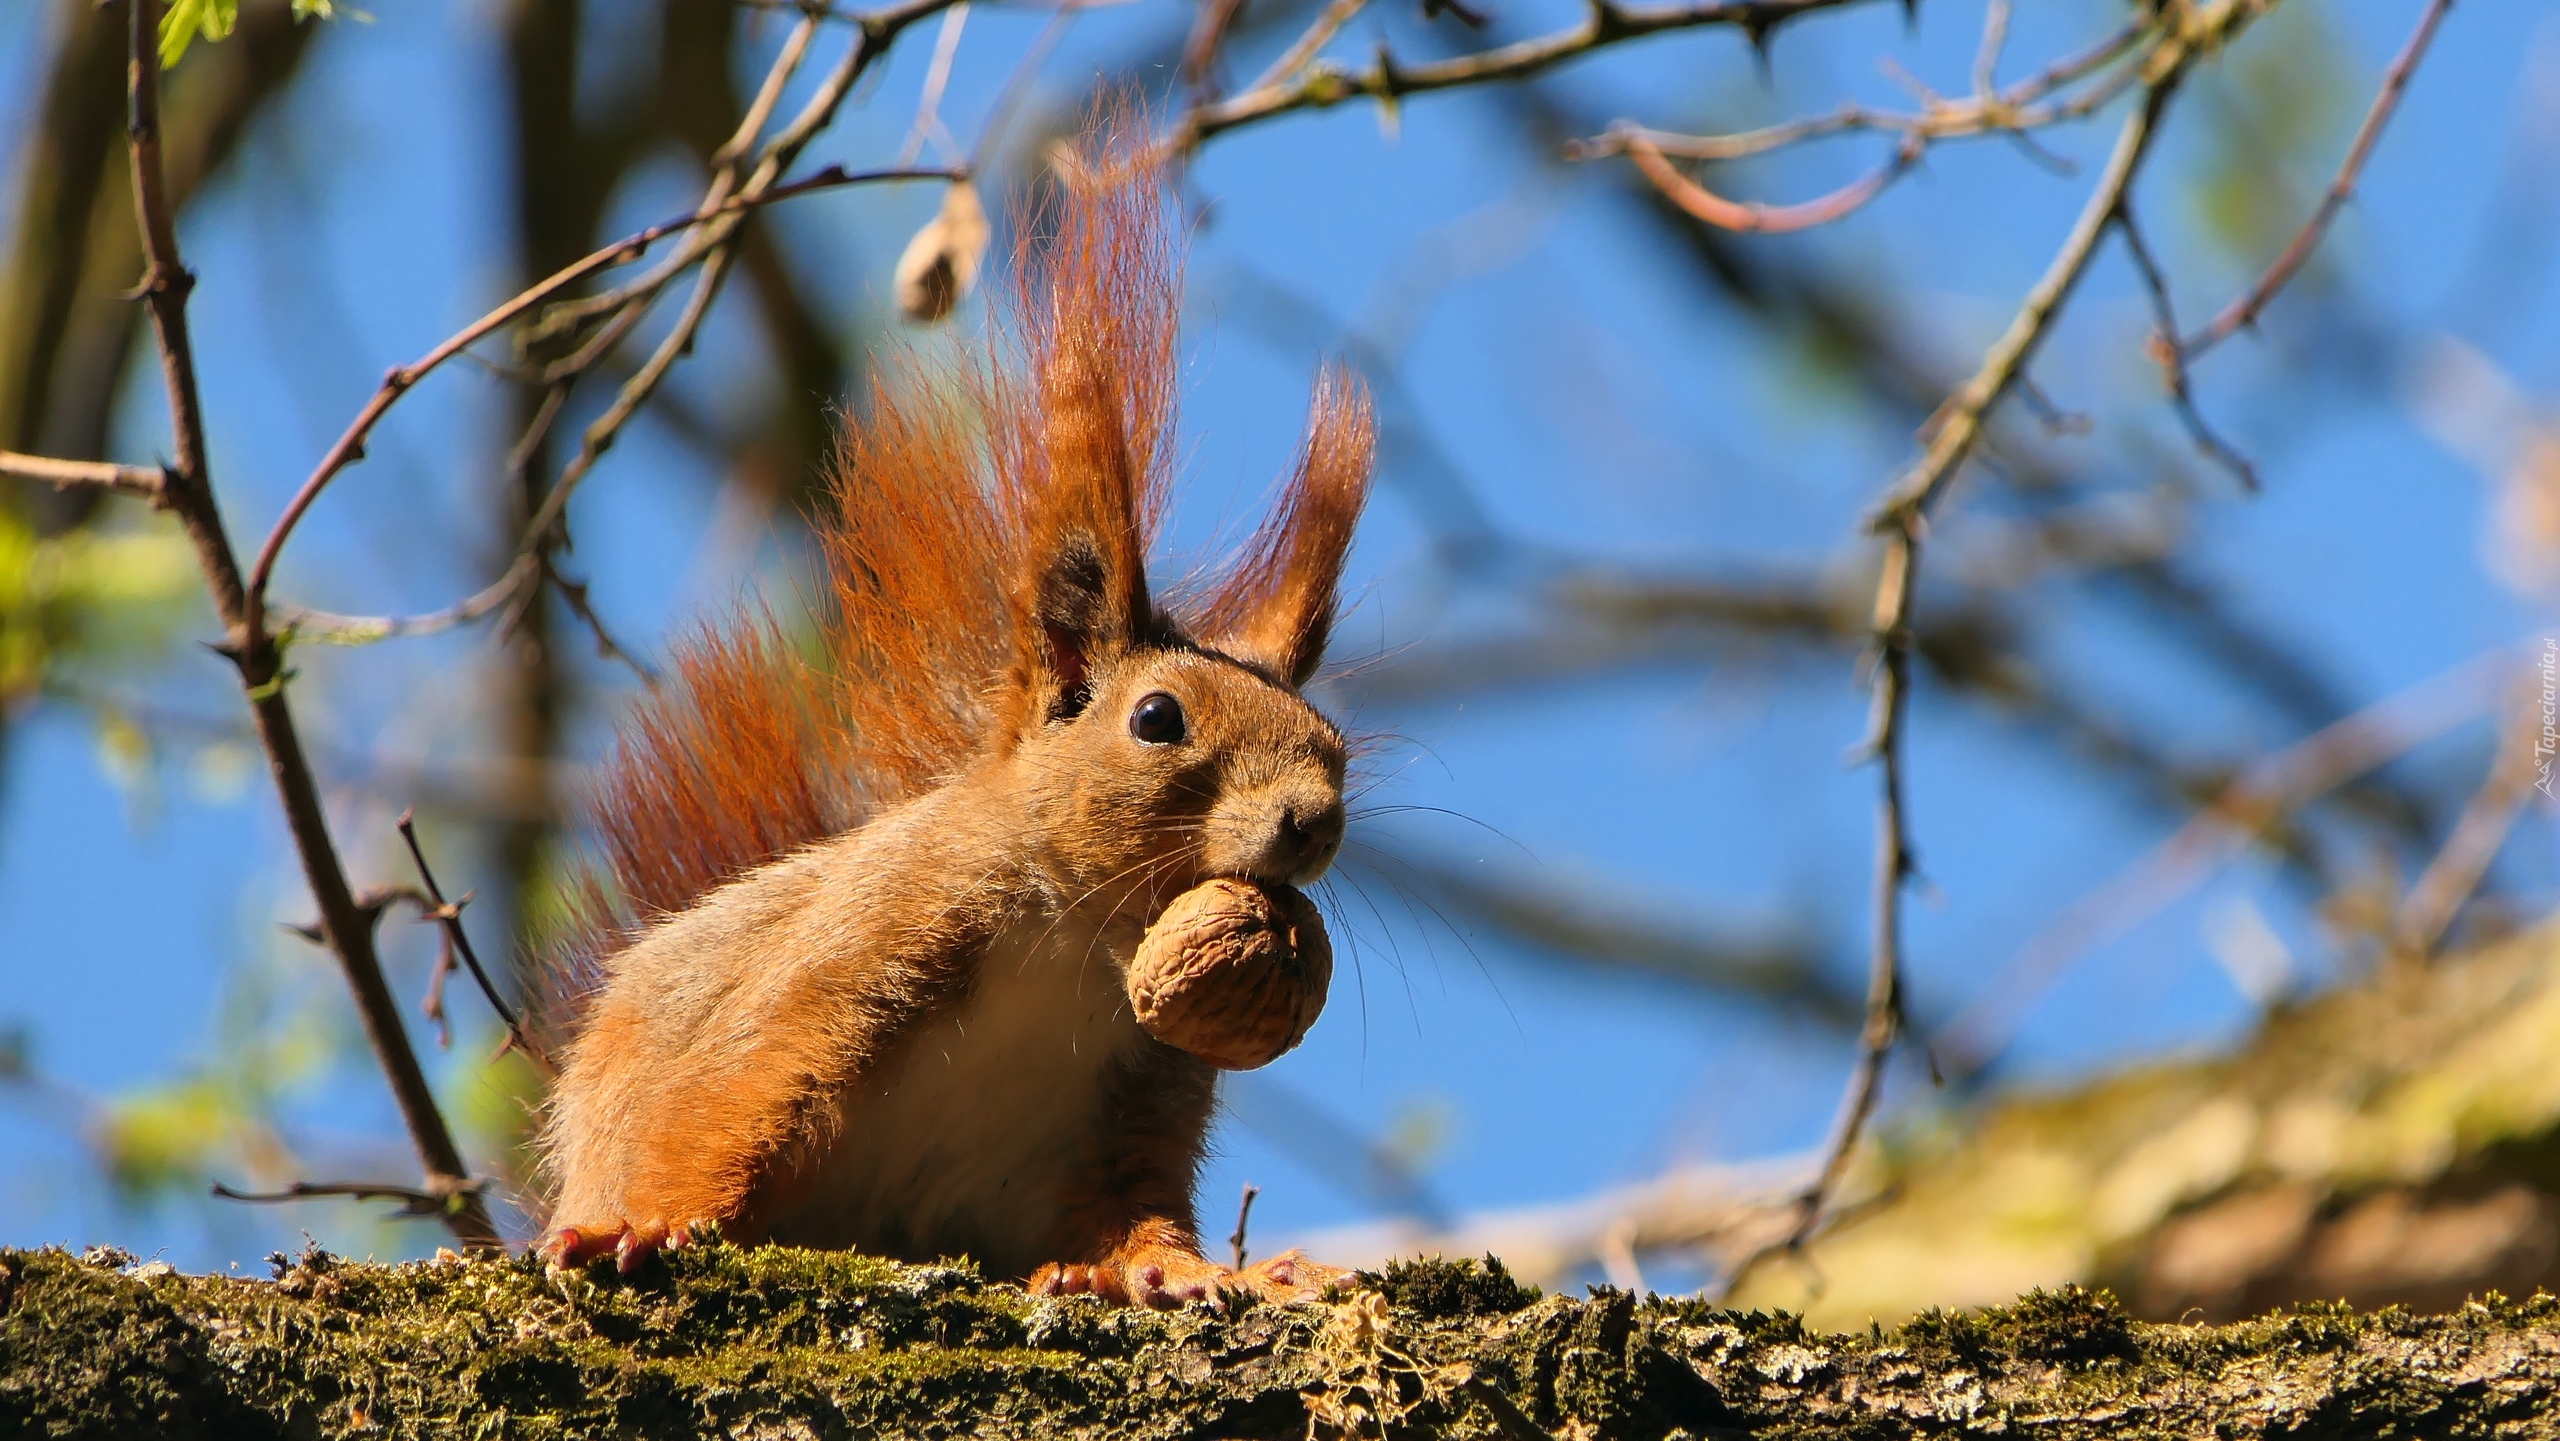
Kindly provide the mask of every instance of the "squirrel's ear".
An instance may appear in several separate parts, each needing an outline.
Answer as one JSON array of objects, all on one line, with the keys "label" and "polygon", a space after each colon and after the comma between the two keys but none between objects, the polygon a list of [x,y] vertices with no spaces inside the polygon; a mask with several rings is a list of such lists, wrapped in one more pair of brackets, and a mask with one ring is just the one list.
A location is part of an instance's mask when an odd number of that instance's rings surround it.
[{"label": "squirrel's ear", "polygon": [[1309,428],[1298,462],[1285,490],[1232,569],[1213,588],[1203,604],[1203,631],[1219,649],[1261,666],[1295,686],[1303,686],[1321,663],[1335,617],[1338,583],[1353,531],[1365,501],[1375,459],[1375,418],[1368,390],[1357,378],[1337,365],[1320,374],[1311,404]]},{"label": "squirrel's ear", "polygon": [[1105,652],[1137,640],[1152,616],[1143,564],[1143,527],[1139,512],[1140,462],[1128,443],[1124,418],[1105,356],[1071,342],[1049,357],[1040,377],[1043,426],[1041,442],[1046,481],[1029,500],[1027,569],[1023,577],[1026,656],[1035,684],[1046,693],[1036,707],[1043,719],[1069,718],[1084,708],[1090,671]]}]

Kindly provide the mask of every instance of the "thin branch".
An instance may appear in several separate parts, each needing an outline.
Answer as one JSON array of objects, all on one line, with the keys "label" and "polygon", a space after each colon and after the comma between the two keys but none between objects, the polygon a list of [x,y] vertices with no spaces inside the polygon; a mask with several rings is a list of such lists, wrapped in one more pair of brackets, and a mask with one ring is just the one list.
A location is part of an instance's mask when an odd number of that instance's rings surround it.
[{"label": "thin branch", "polygon": [[2542,713],[2537,704],[2515,704],[2488,775],[2465,806],[2440,850],[2408,892],[2393,921],[2392,942],[2402,954],[2422,956],[2432,953],[2475,890],[2536,788],[2537,744]]},{"label": "thin branch", "polygon": [[[1816,1177],[1796,1198],[1792,1224],[1773,1250],[1799,1253],[1819,1226],[1879,1100],[1891,1053],[1906,1025],[1902,952],[1902,902],[1916,867],[1906,808],[1904,731],[1910,690],[1911,620],[1918,569],[1917,530],[1905,529],[1888,534],[1877,589],[1875,622],[1877,672],[1867,750],[1879,764],[1881,777],[1872,904],[1873,909],[1869,987],[1858,1055]],[[1731,1273],[1735,1285],[1751,1271],[1755,1256]]]},{"label": "thin branch", "polygon": [[654,684],[658,678],[655,670],[614,639],[593,607],[587,583],[568,580],[559,570],[551,554],[546,551],[541,554],[542,572],[553,589],[557,591],[572,613],[587,626],[594,637],[599,658],[625,665],[645,684]]},{"label": "thin branch", "polygon": [[1973,71],[1973,92],[1978,102],[1994,96],[1997,90],[1996,75],[1999,60],[2007,39],[2011,10],[2010,0],[1991,0],[1987,7],[1984,27]]},{"label": "thin branch", "polygon": [[159,469],[102,462],[67,460],[0,450],[0,475],[53,485],[58,489],[85,487],[105,489],[145,499],[161,505],[165,473]]},{"label": "thin branch", "polygon": [[1261,1188],[1247,1182],[1242,1189],[1236,1226],[1230,1238],[1234,1271],[1245,1270],[1248,1255],[1246,1242],[1250,1212]]},{"label": "thin branch", "polygon": [[[783,91],[804,60],[817,31],[818,12],[810,11],[788,37],[730,138],[710,157],[716,171],[734,173],[734,165],[750,151],[779,104]],[[715,188],[725,195],[725,186],[715,184]]]},{"label": "thin branch", "polygon": [[1571,59],[1656,33],[1715,26],[1733,26],[1758,43],[1789,19],[1863,0],[1711,0],[1697,4],[1626,10],[1611,0],[1593,0],[1588,17],[1576,26],[1485,51],[1407,66],[1383,48],[1367,68],[1355,71],[1339,63],[1313,60],[1291,74],[1274,77],[1226,100],[1192,108],[1180,118],[1166,144],[1181,153],[1222,132],[1303,110],[1327,108],[1365,95],[1391,105],[1406,95],[1528,78]]},{"label": "thin branch", "polygon": [[451,1221],[462,1206],[480,1207],[482,1183],[476,1180],[447,1190],[421,1189],[374,1183],[318,1183],[296,1182],[273,1192],[242,1192],[217,1181],[211,1184],[210,1194],[218,1198],[249,1204],[283,1204],[323,1198],[348,1198],[360,1200],[393,1200],[402,1203],[398,1214]]},{"label": "thin branch", "polygon": [[2261,484],[2252,463],[2211,428],[2195,402],[2166,275],[2144,238],[2127,197],[2119,206],[2114,219],[2153,304],[2157,325],[2146,350],[2159,366],[2174,405],[2199,451],[2234,473],[2246,490],[2257,491]]},{"label": "thin branch", "polygon": [[271,612],[281,636],[342,645],[364,645],[384,640],[432,634],[470,623],[517,600],[545,571],[537,557],[519,555],[497,581],[452,606],[438,611],[409,616],[352,616],[292,605],[277,605]]},{"label": "thin branch", "polygon": [[1657,148],[1640,136],[1627,136],[1623,149],[1637,167],[1673,204],[1705,223],[1732,231],[1769,234],[1797,231],[1843,219],[1873,199],[1918,162],[1926,143],[1916,136],[1908,136],[1890,161],[1858,180],[1814,200],[1788,205],[1733,201],[1713,193],[1672,166]]},{"label": "thin branch", "polygon": [[[519,554],[532,555],[559,544],[558,530],[570,498],[679,359],[688,352],[735,259],[734,240],[747,210],[791,186],[776,187],[777,178],[830,121],[856,82],[906,26],[948,7],[955,0],[909,0],[866,16],[859,35],[789,126],[767,143],[751,173],[701,234],[702,268],[686,306],[667,335],[582,435],[580,449],[563,469],[523,533]],[[964,169],[940,168],[880,172],[878,177],[965,179]]]},{"label": "thin branch", "polygon": [[1242,9],[1242,0],[1201,0],[1198,16],[1184,46],[1178,76],[1192,107],[1197,108],[1215,101],[1218,81],[1218,55],[1228,33]]},{"label": "thin branch", "polygon": [[1308,27],[1266,70],[1248,89],[1258,91],[1278,86],[1300,72],[1366,4],[1366,0],[1331,0]]},{"label": "thin branch", "polygon": [[2253,326],[2262,311],[2303,266],[2349,198],[2380,133],[2392,115],[2418,62],[2423,56],[2453,1],[2431,0],[2415,30],[2386,72],[2384,79],[2320,205],[2255,285],[2225,308],[2201,332],[2182,343],[2186,359],[2196,359],[2244,327]]},{"label": "thin branch", "polygon": [[708,223],[733,225],[744,212],[802,195],[853,185],[915,179],[952,179],[955,172],[945,168],[897,168],[854,173],[833,165],[800,181],[736,196],[706,210],[660,223],[588,255],[500,305],[411,364],[390,370],[373,396],[303,484],[272,526],[253,566],[248,585],[253,611],[260,605],[287,538],[323,490],[343,470],[364,456],[366,440],[386,412],[423,378],[471,346],[560,291],[597,272],[639,257],[661,238]]},{"label": "thin branch", "polygon": [[[1834,112],[1729,135],[1701,136],[1671,135],[1620,121],[1601,137],[1568,145],[1567,158],[1585,160],[1623,153],[1674,204],[1705,223],[1729,230],[1768,233],[1798,230],[1839,220],[1867,203],[1916,165],[1935,141],[1998,134],[2029,144],[2031,153],[2049,161],[2057,159],[2033,146],[2028,130],[2085,117],[2107,104],[2139,75],[2150,52],[2134,48],[2153,27],[2141,18],[2085,52],[2001,94],[1991,87],[1991,67],[2006,29],[2007,7],[1995,5],[1987,20],[1973,98],[1950,103],[1921,87],[1923,107],[1917,114],[1876,111],[1851,103]],[[1734,160],[1850,132],[1887,132],[1902,137],[1892,157],[1868,175],[1816,200],[1783,207],[1730,200],[1681,172],[1667,157],[1697,160]],[[2037,104],[2051,90],[2129,55],[2136,58],[2081,94]]]},{"label": "thin branch", "polygon": [[449,942],[458,953],[488,1003],[506,1026],[510,1045],[530,1058],[547,1076],[556,1075],[558,1068],[542,1048],[532,1041],[516,1013],[502,997],[479,960],[461,920],[461,903],[448,903],[431,870],[416,834],[413,811],[404,810],[396,825],[411,854],[426,894],[433,904],[426,917],[440,923]]},{"label": "thin branch", "polygon": [[1769,153],[1819,139],[1850,133],[1887,133],[1929,142],[1994,135],[2024,138],[2028,131],[2088,117],[2109,104],[2139,77],[2147,50],[2090,88],[2061,99],[2042,101],[2051,90],[2089,72],[2076,69],[2092,56],[2101,57],[2091,70],[2125,57],[2151,30],[2147,20],[2120,30],[2087,54],[2001,93],[1960,102],[1933,100],[1918,112],[1886,111],[1848,102],[1832,112],[1723,135],[1686,135],[1620,122],[1597,138],[1569,143],[1565,153],[1569,159],[1590,160],[1627,152],[1637,140],[1665,155],[1685,159],[1723,161]]},{"label": "thin branch", "polygon": [[1978,440],[1990,409],[2013,388],[2085,271],[2157,135],[2158,122],[2196,53],[2181,45],[2161,76],[2146,87],[2144,102],[2124,123],[2106,169],[2062,246],[1978,371],[1951,395],[1927,425],[1928,443],[1923,455],[1892,486],[1869,524],[1881,534],[1899,529],[1914,531]]},{"label": "thin branch", "polygon": [[131,0],[128,67],[129,133],[135,206],[148,268],[140,291],[154,327],[172,423],[175,458],[164,475],[163,498],[190,535],[227,635],[221,649],[236,667],[319,913],[321,934],[346,976],[377,1059],[384,1069],[434,1193],[455,1198],[441,1214],[448,1228],[470,1250],[495,1250],[502,1244],[465,1166],[400,1021],[374,949],[373,918],[351,893],[287,700],[281,650],[262,622],[222,524],[207,464],[203,418],[186,315],[186,299],[193,282],[179,255],[174,214],[162,174],[156,0]]},{"label": "thin branch", "polygon": [[[1990,408],[2013,388],[2083,274],[2151,148],[2167,106],[2200,51],[2182,36],[2151,60],[2142,104],[2126,121],[2104,172],[2061,248],[1975,374],[1933,416],[1924,455],[1893,484],[1869,524],[1884,542],[1873,610],[1874,679],[1873,716],[1865,748],[1880,768],[1872,950],[1866,1026],[1837,1120],[1814,1181],[1796,1200],[1794,1221],[1783,1239],[1735,1267],[1731,1284],[1737,1287],[1766,1255],[1799,1254],[1818,1228],[1878,1103],[1889,1056],[1904,1027],[1902,901],[1915,869],[1906,795],[1905,733],[1910,689],[1914,608],[1927,516],[1975,442]],[[2223,39],[2246,17],[2228,5],[2215,16]]]},{"label": "thin branch", "polygon": [[2330,724],[2249,766],[2175,832],[2127,868],[2072,902],[2024,943],[1966,1008],[1932,1035],[1933,1050],[1960,1076],[1976,1073],[1996,1058],[2034,1003],[2078,958],[2129,932],[2137,923],[2186,893],[2284,817],[2480,712],[2512,672],[2513,658],[2503,651],[2482,655]]},{"label": "thin branch", "polygon": [[[940,117],[939,109],[969,14],[968,0],[960,0],[945,12],[909,134],[899,154],[898,164],[913,164],[929,140],[946,143],[950,136]],[[946,157],[957,153],[957,144],[947,145]]]}]

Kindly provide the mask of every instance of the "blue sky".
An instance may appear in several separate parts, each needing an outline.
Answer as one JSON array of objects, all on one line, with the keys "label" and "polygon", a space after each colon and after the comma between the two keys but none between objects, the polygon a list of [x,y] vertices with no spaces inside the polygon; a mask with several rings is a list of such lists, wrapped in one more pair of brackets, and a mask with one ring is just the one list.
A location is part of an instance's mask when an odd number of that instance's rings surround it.
[{"label": "blue sky", "polygon": [[[1843,562],[1862,511],[1911,452],[1906,423],[1859,406],[1697,289],[1598,167],[1561,174],[1533,162],[1497,99],[1465,94],[1413,100],[1390,132],[1362,105],[1222,138],[1190,177],[1209,210],[1194,244],[1186,325],[1188,483],[1174,545],[1188,548],[1251,507],[1287,458],[1318,356],[1359,338],[1396,362],[1383,490],[1356,549],[1341,653],[1416,652],[1505,631],[1518,603],[1435,569],[1424,494],[1449,475],[1526,551],[1668,573],[1754,573]],[[1360,955],[1304,1048],[1241,1084],[1241,1118],[1319,1106],[1356,1134],[1427,1136],[1427,1185],[1453,1210],[1570,1196],[1683,1159],[1766,1156],[1818,1140],[1849,1059],[1844,1039],[1754,1003],[1573,969],[1421,914],[1374,876],[1343,900]],[[256,534],[388,364],[417,355],[503,294],[501,115],[489,6],[389,6],[331,29],[301,91],[248,142],[239,181],[188,216],[216,469],[236,534]],[[1718,662],[1357,716],[1400,735],[1377,799],[1456,812],[1388,821],[1381,842],[1665,911],[1769,928],[1810,924],[1848,976],[1864,944],[1874,777],[1842,764],[1865,719],[1849,664]],[[159,1082],[213,1058],[244,1005],[310,1006],[350,1030],[322,957],[274,935],[304,904],[264,778],[212,734],[173,729],[145,785],[111,775],[86,712],[48,703],[12,725],[0,802],[0,1021],[27,1026],[44,1073],[93,1095]],[[2554,627],[2548,604],[2484,568],[2493,485],[2392,397],[2346,398],[2302,382],[2308,345],[2358,342],[2286,329],[2281,312],[2198,368],[2203,401],[2264,472],[2262,496],[2210,482],[2195,513],[2203,569],[2239,613],[2299,650],[2342,694],[2364,703]],[[2466,338],[2548,415],[2560,371],[2549,248],[2484,306],[2460,292],[2533,125],[2529,86],[2560,87],[2560,23],[2532,6],[2456,9],[2335,235],[2326,273],[2378,332]],[[1932,897],[1911,908],[1913,986],[1924,1017],[1952,1013],[2064,902],[2113,874],[2175,823],[2028,734],[1924,688],[1915,713],[1912,804]],[[334,611],[430,609],[480,583],[496,389],[461,368],[403,403],[296,541],[281,587]],[[1823,233],[1754,242],[1824,256],[1903,300],[1948,368],[1969,368],[2058,243],[2087,187],[1997,142],[1950,145],[1864,213]],[[1551,92],[1590,120],[1736,121],[1905,99],[1876,58],[1961,90],[1981,10],[1926,4],[1914,30],[1888,5],[1817,17],[1779,35],[1765,79],[1733,35],[1682,35],[1567,69]],[[2030,1017],[2009,1073],[2030,1082],[2235,1035],[2253,1015],[2206,943],[2211,918],[2256,905],[2315,974],[2325,946],[2301,898],[2249,860],[2076,967]],[[357,872],[394,875],[402,774],[469,754],[480,636],[309,655],[298,692]],[[722,545],[716,476],[645,421],[572,506],[578,563],[619,634],[647,641],[770,570],[777,544]],[[119,1210],[69,1134],[70,1102],[0,1103],[0,1243],[111,1241],[199,1268],[249,1260],[301,1230],[352,1250],[414,1251],[436,1240],[333,1205],[251,1215],[190,1205]],[[2299,728],[2211,683],[2127,614],[2054,593],[2052,670],[2111,714],[2154,722],[2195,757],[2246,755],[2298,738]],[[2148,305],[2119,254],[2102,263],[2035,369],[2044,390],[2096,415],[2093,435],[2046,445],[2131,474],[2184,449],[2140,351]],[[936,198],[915,187],[811,198],[783,222],[787,245],[846,329],[882,327],[889,263]],[[2295,3],[2238,46],[2234,61],[2334,42],[2341,114],[2280,184],[2307,207],[2418,6]],[[2219,118],[2206,72],[2139,199],[2193,326],[2254,271],[2211,242],[2187,186]],[[1252,1124],[1230,1124],[1202,1193],[1213,1224],[1246,1180],[1263,1185],[1256,1232],[1274,1237],[1363,1216],[1371,1202]],[[388,1098],[362,1066],[335,1067],[294,1097],[298,1141],[326,1163],[407,1177]],[[803,164],[878,165],[901,144],[931,44],[918,30]],[[967,140],[1044,17],[983,6],[968,27],[944,113]],[[1090,14],[1049,64],[1035,110],[1189,14],[1160,0]],[[679,377],[682,396],[715,414],[750,413],[767,387],[730,307]],[[174,715],[233,720],[227,676],[188,648],[117,690]],[[2008,77],[2106,30],[2109,7],[2057,2],[2018,17]],[[0,20],[1,136],[23,134],[43,18],[22,6]],[[1851,144],[1745,175],[1787,200],[1847,179],[1878,147]],[[685,209],[692,177],[671,163],[647,171],[613,207],[618,230]],[[2556,851],[2539,809],[2511,844],[2500,879],[2547,903]],[[2486,759],[2485,725],[2412,756],[2414,776],[2458,775]],[[1942,523],[1949,548],[1992,535],[1966,485]],[[131,407],[121,455],[147,459],[163,432],[149,397]],[[2114,112],[2046,143],[2094,165]],[[414,998],[428,950],[395,925],[398,982]],[[1513,34],[1568,22],[1569,6],[1501,7]]]}]

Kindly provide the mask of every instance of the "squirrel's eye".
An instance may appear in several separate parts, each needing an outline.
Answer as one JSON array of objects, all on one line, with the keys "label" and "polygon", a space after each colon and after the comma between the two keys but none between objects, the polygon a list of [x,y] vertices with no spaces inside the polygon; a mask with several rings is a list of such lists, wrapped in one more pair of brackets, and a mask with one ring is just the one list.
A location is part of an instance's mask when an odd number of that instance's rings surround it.
[{"label": "squirrel's eye", "polygon": [[1158,692],[1143,697],[1130,713],[1130,734],[1141,743],[1153,745],[1170,745],[1182,741],[1186,733],[1186,721],[1180,703],[1169,694]]}]

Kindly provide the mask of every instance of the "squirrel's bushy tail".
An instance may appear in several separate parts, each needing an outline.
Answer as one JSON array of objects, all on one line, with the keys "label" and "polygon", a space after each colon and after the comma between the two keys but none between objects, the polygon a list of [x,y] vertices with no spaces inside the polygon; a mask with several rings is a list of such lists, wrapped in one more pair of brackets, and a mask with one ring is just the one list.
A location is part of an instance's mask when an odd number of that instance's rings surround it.
[{"label": "squirrel's bushy tail", "polygon": [[[940,782],[1011,732],[1018,630],[1040,624],[1027,561],[1071,522],[1083,538],[1143,558],[1165,506],[1173,463],[1180,261],[1142,116],[1122,108],[1099,118],[1017,246],[1007,339],[991,338],[960,364],[891,361],[842,431],[824,515],[816,524],[815,634],[803,636],[752,604],[675,642],[664,677],[636,703],[587,803],[592,859],[571,888],[567,921],[546,959],[537,1009],[548,1041],[565,1041],[610,957],[640,929],[765,862],[847,830]],[[1319,389],[1308,442],[1286,493],[1236,565],[1184,605],[1205,637],[1251,622],[1278,588],[1335,582],[1291,563],[1293,552],[1339,554],[1365,490],[1371,424],[1366,397],[1356,384],[1331,375]],[[1281,654],[1320,654],[1322,630],[1311,636],[1268,637]]]}]

